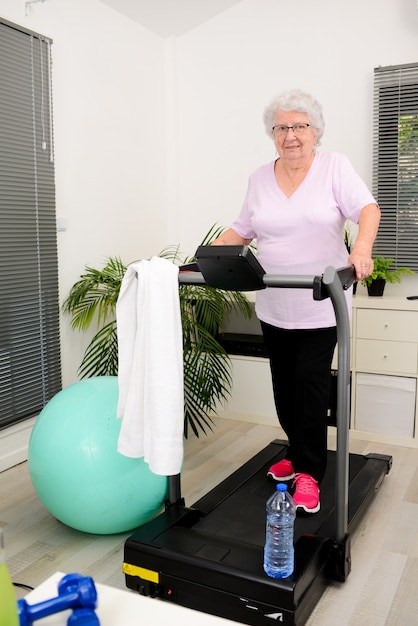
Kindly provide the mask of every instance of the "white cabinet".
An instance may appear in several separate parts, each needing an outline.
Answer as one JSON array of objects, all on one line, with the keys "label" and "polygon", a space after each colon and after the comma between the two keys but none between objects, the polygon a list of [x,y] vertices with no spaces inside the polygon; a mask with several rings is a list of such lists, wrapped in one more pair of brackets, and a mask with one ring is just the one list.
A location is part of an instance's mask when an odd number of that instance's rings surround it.
[{"label": "white cabinet", "polygon": [[418,370],[418,306],[413,302],[401,298],[355,296],[353,306],[353,317],[354,339],[352,348],[353,388],[353,409],[352,422],[356,431],[406,438],[418,446],[416,422],[417,406],[416,394]]}]

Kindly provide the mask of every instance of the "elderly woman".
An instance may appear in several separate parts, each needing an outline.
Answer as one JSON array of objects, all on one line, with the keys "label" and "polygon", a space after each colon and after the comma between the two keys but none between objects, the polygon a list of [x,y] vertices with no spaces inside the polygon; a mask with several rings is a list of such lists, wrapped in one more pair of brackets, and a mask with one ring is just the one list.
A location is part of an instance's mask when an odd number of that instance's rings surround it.
[{"label": "elderly woman", "polygon": [[[272,138],[278,155],[275,160],[260,167],[251,175],[245,200],[239,218],[212,244],[217,245],[243,245],[257,239],[258,259],[268,274],[321,274],[326,266],[340,267],[350,263],[355,267],[357,281],[367,276],[373,271],[372,248],[380,220],[380,211],[373,197],[346,157],[338,153],[323,153],[316,150],[324,131],[324,123],[321,106],[309,94],[297,90],[278,95],[265,110],[264,121],[267,134]],[[315,514],[320,508],[319,485],[325,473],[327,457],[327,416],[331,363],[336,343],[336,322],[331,300],[314,301],[310,290],[292,289],[268,289],[257,292],[256,313],[261,322],[265,342],[269,355],[276,409],[280,423],[288,438],[287,456],[269,468],[268,475],[278,481],[293,480],[296,508]],[[358,235],[348,260],[343,238],[343,229],[346,218],[358,224]],[[351,289],[346,295],[351,309]]]}]

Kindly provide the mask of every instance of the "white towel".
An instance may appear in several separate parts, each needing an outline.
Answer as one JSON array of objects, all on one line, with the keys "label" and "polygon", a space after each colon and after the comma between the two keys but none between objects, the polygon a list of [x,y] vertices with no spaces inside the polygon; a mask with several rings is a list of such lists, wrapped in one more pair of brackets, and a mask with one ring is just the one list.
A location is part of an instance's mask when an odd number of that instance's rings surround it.
[{"label": "white towel", "polygon": [[172,475],[180,473],[183,457],[184,399],[182,343],[182,328],[179,302],[178,267],[166,259],[152,257],[150,261],[144,260],[129,265],[123,279],[116,309],[119,359],[118,372],[119,394],[117,416],[122,422],[118,443],[118,451],[125,456],[136,458],[143,457],[155,474]]}]

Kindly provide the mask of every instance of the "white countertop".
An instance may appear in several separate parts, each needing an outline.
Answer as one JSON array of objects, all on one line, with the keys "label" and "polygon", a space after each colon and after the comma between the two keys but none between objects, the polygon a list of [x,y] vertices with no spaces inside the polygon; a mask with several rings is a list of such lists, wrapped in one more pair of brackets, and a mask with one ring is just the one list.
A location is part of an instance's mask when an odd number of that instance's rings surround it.
[{"label": "white countertop", "polygon": [[[131,625],[150,626],[160,626],[165,623],[174,626],[225,626],[236,625],[236,622],[203,613],[161,600],[142,596],[132,591],[113,588],[105,585],[95,583],[98,595],[98,606],[96,613],[100,620],[101,626],[127,626]],[[28,594],[25,599],[30,604],[35,604],[58,596],[57,587],[58,583],[65,574],[57,572]],[[64,611],[34,622],[34,626],[65,626],[72,611]]]}]

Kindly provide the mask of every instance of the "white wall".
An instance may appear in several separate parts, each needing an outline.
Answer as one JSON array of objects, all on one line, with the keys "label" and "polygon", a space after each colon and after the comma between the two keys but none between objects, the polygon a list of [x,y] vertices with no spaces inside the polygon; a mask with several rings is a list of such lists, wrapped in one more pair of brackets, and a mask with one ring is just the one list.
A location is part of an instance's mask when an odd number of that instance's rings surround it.
[{"label": "white wall", "polygon": [[[58,233],[60,299],[62,303],[72,285],[83,271],[86,263],[100,268],[109,256],[119,254],[125,263],[157,253],[168,243],[166,215],[166,180],[165,161],[161,158],[165,153],[165,95],[164,46],[161,39],[96,0],[54,0],[30,5],[26,18],[23,1],[0,0],[0,15],[4,18],[52,38],[57,214],[66,220],[67,231]],[[71,330],[67,316],[62,319],[61,332],[63,375],[64,386],[74,382],[88,337]]]},{"label": "white wall", "polygon": [[[51,0],[30,5],[26,18],[23,0],[0,0],[0,16],[53,38],[53,72],[57,213],[67,221],[67,231],[58,234],[60,295],[61,303],[86,264],[100,266],[110,255],[120,255],[125,262],[153,255],[169,244],[180,243],[184,253],[191,254],[214,221],[226,227],[240,210],[250,171],[275,155],[271,141],[263,132],[262,111],[274,93],[296,86],[311,91],[323,104],[327,124],[322,149],[345,152],[367,183],[371,185],[373,67],[418,61],[418,13],[416,0],[353,0],[342,2],[327,0],[245,0],[178,39],[163,40],[96,0]],[[88,338],[70,331],[68,318],[61,319],[63,382],[64,386],[74,381]],[[407,277],[400,286],[387,286],[387,292],[418,293],[418,277]]]}]

